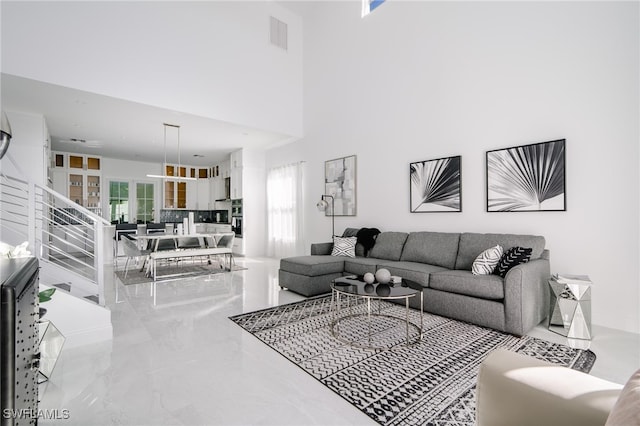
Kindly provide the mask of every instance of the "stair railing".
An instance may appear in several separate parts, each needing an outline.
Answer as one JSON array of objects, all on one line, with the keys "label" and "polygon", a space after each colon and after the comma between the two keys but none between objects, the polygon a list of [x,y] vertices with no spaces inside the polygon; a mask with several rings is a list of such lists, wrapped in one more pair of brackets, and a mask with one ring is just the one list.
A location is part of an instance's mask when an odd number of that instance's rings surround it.
[{"label": "stair railing", "polygon": [[0,224],[3,234],[13,241],[28,241],[30,251],[36,256],[84,278],[96,286],[95,291],[98,295],[98,303],[104,306],[104,266],[107,249],[105,245],[105,226],[110,226],[109,222],[66,197],[49,188],[0,173]]}]

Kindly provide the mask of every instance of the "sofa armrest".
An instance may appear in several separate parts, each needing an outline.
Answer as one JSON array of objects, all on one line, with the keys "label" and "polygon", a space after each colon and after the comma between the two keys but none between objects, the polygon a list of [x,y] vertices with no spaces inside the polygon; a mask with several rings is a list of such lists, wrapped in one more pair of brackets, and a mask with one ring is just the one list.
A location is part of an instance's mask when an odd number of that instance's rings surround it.
[{"label": "sofa armrest", "polygon": [[507,272],[504,281],[506,331],[519,336],[523,335],[538,324],[548,316],[549,308],[549,296],[548,279],[551,277],[549,259],[540,258],[516,266]]},{"label": "sofa armrest", "polygon": [[332,251],[333,247],[333,243],[331,242],[327,242],[325,243],[312,243],[311,246],[311,255],[330,255]]},{"label": "sofa armrest", "polygon": [[618,397],[622,386],[569,368],[548,363],[540,360],[503,349],[497,349],[490,353],[480,366],[476,390],[476,421],[478,426],[494,426],[509,425],[529,426],[549,425],[578,426],[604,425],[608,416]]}]

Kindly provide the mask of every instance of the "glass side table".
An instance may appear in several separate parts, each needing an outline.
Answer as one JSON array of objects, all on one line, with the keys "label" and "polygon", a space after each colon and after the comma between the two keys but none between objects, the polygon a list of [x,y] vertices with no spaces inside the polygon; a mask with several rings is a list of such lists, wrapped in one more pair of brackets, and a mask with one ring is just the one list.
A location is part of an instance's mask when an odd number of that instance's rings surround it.
[{"label": "glass side table", "polygon": [[551,294],[548,330],[571,339],[579,339],[590,340],[592,336],[591,329],[591,289],[592,283],[586,276],[569,278],[569,277],[558,276],[550,278],[549,283]]},{"label": "glass side table", "polygon": [[38,384],[43,383],[49,380],[65,341],[65,337],[60,332],[51,321],[44,320],[39,322],[39,345],[40,357],[38,377]]}]

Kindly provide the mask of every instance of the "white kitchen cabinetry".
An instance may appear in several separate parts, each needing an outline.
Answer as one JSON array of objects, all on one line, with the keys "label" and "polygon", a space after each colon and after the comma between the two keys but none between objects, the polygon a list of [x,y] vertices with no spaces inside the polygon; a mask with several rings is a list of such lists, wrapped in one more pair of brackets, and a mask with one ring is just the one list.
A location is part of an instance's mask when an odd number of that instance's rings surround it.
[{"label": "white kitchen cabinetry", "polygon": [[226,224],[212,223],[196,223],[196,232],[203,234],[212,234],[227,233],[231,232],[231,225]]},{"label": "white kitchen cabinetry", "polygon": [[242,174],[243,170],[242,168],[232,168],[231,171],[231,180],[230,184],[231,188],[231,199],[239,199],[243,198],[243,194],[242,185],[243,178]]},{"label": "white kitchen cabinetry", "polygon": [[227,224],[215,224],[215,232],[218,233],[230,233],[231,231],[231,225]]},{"label": "white kitchen cabinetry", "polygon": [[186,181],[186,206],[187,210],[198,210],[198,180],[194,181]]},{"label": "white kitchen cabinetry", "polygon": [[238,255],[244,256],[245,254],[245,250],[244,239],[242,238],[237,238],[237,236],[234,240],[232,250],[233,254]]},{"label": "white kitchen cabinetry", "polygon": [[196,206],[197,210],[209,210],[211,202],[211,184],[210,179],[198,179],[196,182],[197,189],[196,202]]},{"label": "white kitchen cabinetry", "polygon": [[238,151],[232,152],[230,156],[230,174],[231,180],[230,184],[231,190],[231,199],[238,199],[243,198],[243,151],[239,149]]},{"label": "white kitchen cabinetry", "polygon": [[[219,200],[225,198],[224,183],[224,178],[220,177],[211,178],[211,201]],[[212,204],[212,208],[214,207]]]},{"label": "white kitchen cabinetry", "polygon": [[[165,175],[170,177],[164,180],[163,205],[165,209],[173,209],[204,210],[208,209],[209,198],[207,189],[204,199],[199,202],[199,182],[203,181],[208,187],[207,169],[200,169],[191,166],[170,164],[165,164]],[[171,176],[196,178],[196,180],[174,179],[170,178]],[[196,176],[206,176],[200,179]]]},{"label": "white kitchen cabinetry", "polygon": [[232,170],[235,168],[239,168],[243,167],[243,153],[242,149],[235,151],[230,154],[230,169]]},{"label": "white kitchen cabinetry", "polygon": [[102,186],[101,165],[101,158],[96,156],[89,156],[57,152],[52,155],[53,166],[52,175],[53,180],[52,185],[55,190],[64,195],[76,203],[101,216],[101,190]]}]

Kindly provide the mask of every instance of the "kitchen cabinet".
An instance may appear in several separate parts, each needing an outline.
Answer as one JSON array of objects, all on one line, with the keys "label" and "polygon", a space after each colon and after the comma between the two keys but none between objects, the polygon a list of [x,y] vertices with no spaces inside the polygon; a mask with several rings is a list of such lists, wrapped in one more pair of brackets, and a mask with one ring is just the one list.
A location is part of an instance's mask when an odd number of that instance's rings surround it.
[{"label": "kitchen cabinet", "polygon": [[219,208],[213,203],[217,200],[224,200],[229,199],[231,193],[227,194],[226,184],[226,179],[230,177],[230,172],[229,167],[230,161],[226,160],[216,165],[211,168],[210,189],[210,209]]},{"label": "kitchen cabinet", "polygon": [[187,185],[185,181],[180,181],[166,180],[164,184],[164,209],[187,209],[187,204],[186,202],[187,198]]},{"label": "kitchen cabinet", "polygon": [[212,178],[212,200],[225,200],[226,198],[225,182],[225,178],[222,177]]},{"label": "kitchen cabinet", "polygon": [[[172,164],[165,164],[165,175],[170,177],[164,180],[163,203],[163,208],[168,209],[207,210],[212,209],[212,200],[210,170],[209,168],[202,168]],[[171,179],[171,176],[195,178],[193,180]]]},{"label": "kitchen cabinet", "polygon": [[[187,209],[187,180],[174,180],[169,178],[164,180],[164,201],[163,205],[165,209]],[[187,175],[187,167],[169,164],[165,164],[165,176],[186,177]]]},{"label": "kitchen cabinet", "polygon": [[96,156],[89,156],[77,154],[72,154],[56,152],[52,156],[52,185],[55,190],[67,197],[77,204],[83,206],[97,215],[101,215],[101,189],[102,185],[101,166],[101,158]]},{"label": "kitchen cabinet", "polygon": [[227,224],[213,223],[196,223],[196,232],[204,234],[227,233],[231,232],[231,225]]},{"label": "kitchen cabinet", "polygon": [[204,178],[196,180],[196,210],[211,210],[211,179]]},{"label": "kitchen cabinet", "polygon": [[239,168],[243,167],[243,152],[242,150],[238,150],[233,152],[230,154],[230,169]]},{"label": "kitchen cabinet", "polygon": [[231,171],[231,199],[238,199],[243,198],[242,182],[243,180],[243,168],[232,168]]},{"label": "kitchen cabinet", "polygon": [[230,173],[231,181],[230,185],[231,199],[238,199],[243,198],[243,150],[237,150],[239,151],[232,152],[230,156]]},{"label": "kitchen cabinet", "polygon": [[231,225],[229,224],[215,224],[215,232],[218,233],[230,233],[231,231]]},{"label": "kitchen cabinet", "polygon": [[244,240],[245,239],[236,237],[233,242],[232,250],[233,254],[242,256],[245,255],[245,249]]},{"label": "kitchen cabinet", "polygon": [[186,192],[185,196],[186,200],[186,208],[189,210],[197,210],[198,208],[197,184],[197,181],[187,181],[185,190]]}]

